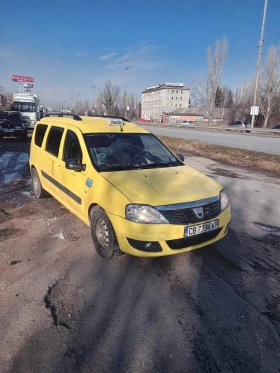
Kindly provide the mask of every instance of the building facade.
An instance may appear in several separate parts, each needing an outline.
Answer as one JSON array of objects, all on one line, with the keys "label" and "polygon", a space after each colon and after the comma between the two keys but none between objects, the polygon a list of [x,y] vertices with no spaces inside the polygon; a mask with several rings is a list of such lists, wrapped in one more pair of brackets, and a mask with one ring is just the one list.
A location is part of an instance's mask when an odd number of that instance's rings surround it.
[{"label": "building facade", "polygon": [[182,108],[188,108],[189,106],[190,90],[185,87],[183,83],[176,83],[166,82],[168,83],[156,85],[148,87],[142,92],[142,100],[141,115],[142,119],[147,120],[161,120],[164,113],[169,113],[177,109]]}]

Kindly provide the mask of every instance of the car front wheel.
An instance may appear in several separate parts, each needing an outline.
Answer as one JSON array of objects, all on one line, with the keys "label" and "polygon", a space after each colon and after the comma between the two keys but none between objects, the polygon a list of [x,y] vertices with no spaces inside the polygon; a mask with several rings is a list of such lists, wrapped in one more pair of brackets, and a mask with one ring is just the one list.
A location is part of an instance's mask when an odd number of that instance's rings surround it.
[{"label": "car front wheel", "polygon": [[107,215],[104,210],[99,207],[94,207],[91,212],[91,234],[93,243],[98,254],[103,258],[108,259],[122,255],[122,253],[119,247],[115,233],[112,225]]}]

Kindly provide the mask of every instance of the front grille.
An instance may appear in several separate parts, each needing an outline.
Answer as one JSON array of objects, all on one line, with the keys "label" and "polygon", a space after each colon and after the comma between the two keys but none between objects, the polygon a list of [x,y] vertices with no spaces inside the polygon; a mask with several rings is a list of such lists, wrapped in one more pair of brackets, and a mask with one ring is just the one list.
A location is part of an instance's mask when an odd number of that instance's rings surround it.
[{"label": "front grille", "polygon": [[220,200],[201,206],[203,209],[204,215],[202,219],[198,218],[192,208],[175,209],[175,210],[169,209],[171,210],[159,210],[162,215],[168,220],[170,224],[183,225],[193,224],[195,223],[212,219],[218,216],[221,212],[221,205]]},{"label": "front grille", "polygon": [[211,240],[217,237],[217,236],[220,232],[222,228],[220,228],[214,231],[191,237],[188,237],[180,239],[166,241],[167,245],[173,250],[186,248],[189,247],[198,245]]}]

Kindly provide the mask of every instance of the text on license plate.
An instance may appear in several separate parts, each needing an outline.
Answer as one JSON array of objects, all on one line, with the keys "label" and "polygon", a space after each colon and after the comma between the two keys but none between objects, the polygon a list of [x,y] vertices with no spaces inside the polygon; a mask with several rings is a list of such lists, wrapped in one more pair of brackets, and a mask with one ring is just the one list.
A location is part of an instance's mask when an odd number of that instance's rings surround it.
[{"label": "text on license plate", "polygon": [[185,227],[185,237],[193,236],[196,235],[214,230],[219,228],[219,220],[216,220],[209,222],[198,225],[193,226],[189,227]]}]

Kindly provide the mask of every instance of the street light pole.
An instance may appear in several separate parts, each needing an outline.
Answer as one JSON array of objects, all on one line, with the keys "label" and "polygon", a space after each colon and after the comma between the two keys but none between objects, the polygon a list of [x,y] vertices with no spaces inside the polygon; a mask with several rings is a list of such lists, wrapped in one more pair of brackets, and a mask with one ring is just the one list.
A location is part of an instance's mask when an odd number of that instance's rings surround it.
[{"label": "street light pole", "polygon": [[125,90],[125,98],[124,102],[125,106],[125,119],[127,116],[127,110],[126,103],[127,87],[127,73],[128,69],[133,68],[130,66],[125,66],[124,68],[126,73],[125,74],[126,81]]},{"label": "street light pole", "polygon": [[95,101],[95,90],[96,86],[94,85],[90,86],[93,88],[94,92],[93,105],[93,111],[94,113]]},{"label": "street light pole", "polygon": [[[266,16],[267,4],[268,0],[265,0],[263,18],[261,32],[260,40],[259,45],[259,51],[258,56],[256,73],[255,82],[254,95],[253,106],[256,106],[257,97],[257,93],[259,76],[260,64],[262,52],[262,48],[264,31],[265,22]],[[256,115],[252,115],[252,120],[251,127],[254,128],[255,116]]]}]

